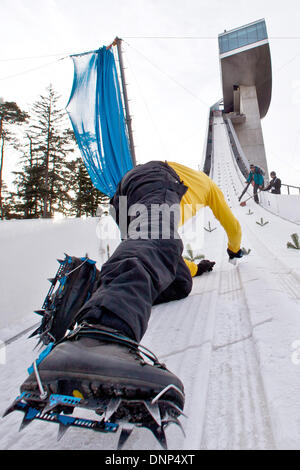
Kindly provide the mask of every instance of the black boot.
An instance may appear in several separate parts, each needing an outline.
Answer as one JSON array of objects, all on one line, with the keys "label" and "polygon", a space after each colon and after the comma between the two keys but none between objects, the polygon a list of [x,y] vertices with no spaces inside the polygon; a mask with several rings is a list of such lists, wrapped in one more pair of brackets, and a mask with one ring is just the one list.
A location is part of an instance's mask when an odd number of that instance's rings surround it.
[{"label": "black boot", "polygon": [[[27,378],[21,387],[21,392],[28,391],[35,392],[39,391],[38,379],[48,395],[52,393],[73,396],[78,396],[85,399],[109,400],[116,398],[123,400],[123,414],[126,407],[130,408],[133,401],[152,401],[156,399],[158,403],[168,408],[168,403],[180,412],[184,409],[184,388],[180,380],[163,365],[159,363],[157,359],[152,353],[120,333],[104,327],[83,323],[80,327],[55,346],[51,352],[38,366],[38,377],[35,371]],[[153,365],[146,360],[150,359]]]}]

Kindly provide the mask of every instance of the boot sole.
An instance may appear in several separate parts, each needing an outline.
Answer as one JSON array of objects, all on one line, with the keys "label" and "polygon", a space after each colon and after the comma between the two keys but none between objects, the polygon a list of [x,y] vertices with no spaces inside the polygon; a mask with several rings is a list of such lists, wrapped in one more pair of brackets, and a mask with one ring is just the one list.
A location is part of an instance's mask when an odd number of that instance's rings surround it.
[{"label": "boot sole", "polygon": [[[75,396],[79,396],[84,399],[109,400],[113,398],[119,398],[133,400],[153,400],[162,390],[162,385],[136,379],[131,379],[127,377],[110,377],[98,375],[89,375],[85,377],[82,373],[80,379],[77,373],[70,373],[60,376],[56,371],[40,371],[39,375],[43,385],[49,394],[57,394]],[[170,401],[182,410],[184,405],[184,397],[179,394],[175,389],[171,388],[163,396],[164,400]],[[39,392],[38,383],[34,380],[32,381],[28,380],[21,386],[21,391]]]}]

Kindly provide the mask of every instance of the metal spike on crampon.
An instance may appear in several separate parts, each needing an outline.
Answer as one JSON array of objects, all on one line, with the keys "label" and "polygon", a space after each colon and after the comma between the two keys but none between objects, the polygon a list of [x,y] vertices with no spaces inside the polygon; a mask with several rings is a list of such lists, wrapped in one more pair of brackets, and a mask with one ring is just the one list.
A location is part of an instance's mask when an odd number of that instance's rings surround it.
[{"label": "metal spike on crampon", "polygon": [[164,420],[164,426],[167,427],[168,425],[173,423],[177,425],[181,430],[184,437],[186,437],[186,435],[182,425],[178,419],[173,417],[169,417],[165,422]]},{"label": "metal spike on crampon", "polygon": [[164,450],[166,450],[168,449],[167,442],[164,430],[164,427],[161,425],[160,427],[154,420],[150,422],[143,424],[142,427],[148,428],[153,434],[157,440]]},{"label": "metal spike on crampon", "polygon": [[17,405],[20,400],[20,397],[17,397],[13,402],[5,411],[2,416],[2,418],[4,418],[14,411],[18,409]]},{"label": "metal spike on crampon", "polygon": [[[60,440],[70,428],[74,427],[107,433],[114,433],[122,426],[117,445],[118,450],[123,449],[132,433],[134,428],[145,428],[151,431],[163,449],[167,451],[167,442],[165,430],[170,424],[176,424],[185,434],[178,417],[183,413],[173,402],[161,399],[153,403],[149,400],[130,399],[118,397],[111,398],[99,397],[82,398],[59,394],[51,394],[46,398],[42,398],[38,392],[24,391],[5,412],[4,417],[14,411],[22,411],[24,415],[20,428],[22,430],[35,420],[39,420],[58,424],[58,435],[56,439]],[[89,419],[72,416],[79,407],[83,416],[84,410],[89,410],[89,416],[92,411],[98,419]]]},{"label": "metal spike on crampon", "polygon": [[117,448],[119,450],[121,450],[125,444],[132,433],[134,428],[134,425],[129,423],[125,424],[122,429],[120,434],[118,443]]},{"label": "metal spike on crampon", "polygon": [[33,349],[33,350],[40,349],[44,346],[44,344],[42,338],[39,338],[38,342],[37,343]]},{"label": "metal spike on crampon", "polygon": [[33,312],[41,316],[44,316],[45,312],[45,310],[43,309],[39,309],[41,310],[36,310]]},{"label": "metal spike on crampon", "polygon": [[37,335],[38,335],[40,331],[40,327],[39,327],[35,330],[34,331],[34,332],[30,334],[30,337],[29,335],[28,339],[32,338]]},{"label": "metal spike on crampon", "polygon": [[189,417],[185,414],[184,413],[182,409],[174,403],[170,401],[166,400],[163,400],[164,405],[167,406],[168,410],[168,414],[172,417],[173,416],[184,416],[182,417],[187,418]]},{"label": "metal spike on crampon", "polygon": [[147,401],[144,401],[145,405],[149,413],[157,424],[159,427],[162,424],[160,410],[158,404],[154,404],[154,406],[151,402]]},{"label": "metal spike on crampon", "polygon": [[[85,429],[89,429],[98,432],[111,433],[116,433],[119,427],[117,423],[106,421],[101,418],[96,420],[81,418],[70,415],[76,407],[86,408],[84,400],[70,396],[56,395],[51,395],[48,400],[41,400],[38,395],[31,394],[30,392],[23,392],[4,413],[3,417],[14,411],[22,411],[24,416],[20,426],[20,431],[36,419],[43,421],[59,424],[59,429],[58,438],[61,439],[67,430],[71,427],[77,427]],[[69,414],[64,414],[67,406]]]},{"label": "metal spike on crampon", "polygon": [[118,399],[112,398],[108,404],[105,414],[105,418],[104,419],[105,421],[109,421],[110,419],[117,410],[119,407],[121,403],[121,399]]},{"label": "metal spike on crampon", "polygon": [[19,430],[19,432],[21,431],[31,423],[32,423],[35,418],[39,412],[37,409],[29,407],[25,412],[25,414],[21,423]]},{"label": "metal spike on crampon", "polygon": [[57,441],[60,441],[65,434],[70,428],[70,426],[66,424],[60,423],[59,424],[58,434],[57,437]]}]

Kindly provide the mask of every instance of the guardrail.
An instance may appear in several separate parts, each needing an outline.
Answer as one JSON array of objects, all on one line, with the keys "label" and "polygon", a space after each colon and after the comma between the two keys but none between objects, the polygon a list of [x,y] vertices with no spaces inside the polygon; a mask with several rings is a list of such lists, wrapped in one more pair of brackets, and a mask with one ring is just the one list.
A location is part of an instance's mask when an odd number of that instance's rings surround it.
[{"label": "guardrail", "polygon": [[212,109],[210,109],[208,119],[208,126],[206,140],[206,145],[205,149],[204,162],[202,171],[208,175],[210,175],[211,171],[211,167],[213,159],[213,125],[212,127],[213,121],[213,114]]},{"label": "guardrail", "polygon": [[291,185],[283,184],[282,182],[281,187],[282,188],[286,188],[288,196],[289,195],[296,194],[300,194],[300,187]]},{"label": "guardrail", "polygon": [[226,126],[229,139],[233,153],[239,168],[244,177],[247,178],[249,173],[249,164],[245,156],[241,147],[238,139],[234,130],[234,128],[230,119],[224,115],[223,118]]}]

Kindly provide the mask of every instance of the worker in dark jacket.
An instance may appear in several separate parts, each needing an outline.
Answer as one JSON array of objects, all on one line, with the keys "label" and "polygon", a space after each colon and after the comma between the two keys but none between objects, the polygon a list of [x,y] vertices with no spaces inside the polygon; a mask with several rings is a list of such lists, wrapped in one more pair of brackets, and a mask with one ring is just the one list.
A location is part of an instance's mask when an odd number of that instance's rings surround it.
[{"label": "worker in dark jacket", "polygon": [[264,178],[261,169],[253,164],[251,164],[250,167],[250,172],[246,182],[248,183],[252,183],[253,187],[254,200],[257,204],[259,203],[258,194],[257,196],[258,189],[262,189],[264,185]]},{"label": "worker in dark jacket", "polygon": [[263,191],[267,191],[271,190],[271,193],[274,194],[281,194],[281,180],[276,176],[276,172],[274,171],[273,171],[270,173],[271,179],[267,187],[264,188]]}]

